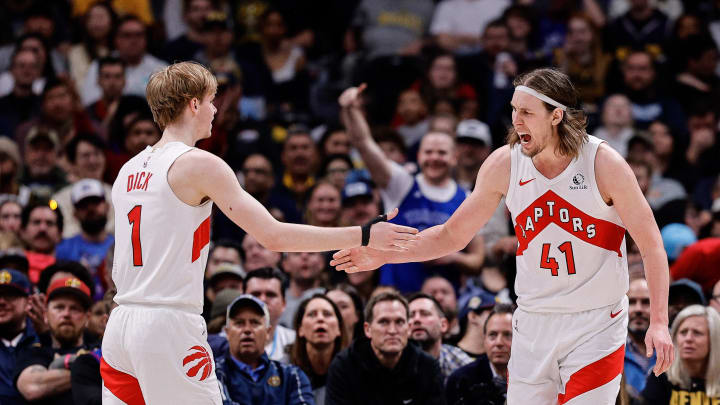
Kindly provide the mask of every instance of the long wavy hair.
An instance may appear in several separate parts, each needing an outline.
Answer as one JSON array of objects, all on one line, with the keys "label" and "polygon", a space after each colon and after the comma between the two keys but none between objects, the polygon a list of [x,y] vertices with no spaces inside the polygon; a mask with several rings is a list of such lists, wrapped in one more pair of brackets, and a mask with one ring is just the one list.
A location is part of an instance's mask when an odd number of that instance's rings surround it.
[{"label": "long wavy hair", "polygon": [[671,333],[674,344],[675,360],[667,372],[668,380],[673,383],[687,389],[691,388],[691,378],[686,368],[684,363],[680,358],[680,352],[677,343],[677,334],[683,322],[688,318],[694,316],[699,316],[705,318],[708,324],[709,338],[709,352],[707,358],[707,368],[705,376],[705,392],[708,397],[714,398],[720,396],[720,314],[713,308],[700,305],[691,305],[682,310],[676,317],[672,324]]},{"label": "long wavy hair", "polygon": [[310,375],[315,374],[312,367],[307,351],[307,338],[301,337],[299,331],[306,312],[307,307],[310,302],[315,299],[320,299],[324,300],[330,304],[337,319],[340,335],[334,341],[333,345],[332,358],[347,345],[347,337],[341,313],[337,305],[324,294],[317,293],[301,302],[296,313],[294,320],[294,328],[296,332],[296,338],[290,349],[290,363],[296,365],[301,368],[306,374]]},{"label": "long wavy hair", "polygon": [[[523,85],[549,97],[554,100],[568,107],[557,127],[559,142],[556,153],[561,156],[568,156],[574,158],[578,156],[582,147],[589,139],[586,131],[587,119],[585,112],[579,106],[579,96],[577,91],[568,76],[556,69],[543,68],[534,70],[519,76],[513,82],[514,86]],[[515,128],[511,126],[506,139],[507,143],[512,149],[519,141],[519,137]],[[548,112],[552,112],[556,107],[543,102]]]}]

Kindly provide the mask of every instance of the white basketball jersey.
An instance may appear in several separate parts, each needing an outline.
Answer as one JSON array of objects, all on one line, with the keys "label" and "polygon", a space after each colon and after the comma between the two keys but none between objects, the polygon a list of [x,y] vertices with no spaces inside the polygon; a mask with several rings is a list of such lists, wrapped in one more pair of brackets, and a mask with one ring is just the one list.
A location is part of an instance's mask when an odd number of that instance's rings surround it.
[{"label": "white basketball jersey", "polygon": [[624,236],[625,229],[614,207],[607,205],[598,190],[594,171],[597,148],[603,141],[590,135],[580,153],[561,174],[552,179],[547,179],[534,166],[532,159],[522,154],[520,144],[511,149],[511,177],[506,203],[511,213],[518,241],[518,249],[516,254],[517,272],[515,288],[519,308],[531,312],[578,312],[610,305],[619,301],[627,291],[629,284]]},{"label": "white basketball jersey", "polygon": [[175,307],[201,314],[203,305],[203,281],[208,252],[212,203],[207,202],[199,206],[191,206],[179,200],[172,190],[167,180],[168,170],[178,157],[194,148],[179,142],[171,142],[156,150],[148,147],[125,164],[120,171],[112,189],[112,198],[115,209],[115,248],[112,278],[118,290],[114,300],[119,304],[161,305]]}]

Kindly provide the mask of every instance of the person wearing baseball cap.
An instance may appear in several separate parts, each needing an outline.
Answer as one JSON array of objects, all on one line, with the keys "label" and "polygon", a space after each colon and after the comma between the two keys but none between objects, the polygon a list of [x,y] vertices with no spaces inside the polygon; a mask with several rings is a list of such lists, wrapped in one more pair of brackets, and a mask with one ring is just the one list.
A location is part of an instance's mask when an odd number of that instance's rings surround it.
[{"label": "person wearing baseball cap", "polygon": [[475,296],[471,297],[466,305],[461,309],[459,317],[461,323],[465,325],[465,332],[462,338],[458,343],[458,347],[462,348],[470,357],[476,358],[486,352],[483,344],[484,338],[484,327],[485,321],[496,303],[496,298],[491,294],[480,290]]},{"label": "person wearing baseball cap", "polygon": [[246,274],[241,265],[228,263],[221,263],[220,265],[215,267],[206,275],[209,277],[208,282],[213,294],[213,298],[222,291],[226,289],[232,289],[243,290],[243,282]]},{"label": "person wearing baseball cap", "polygon": [[312,390],[308,377],[296,366],[282,363],[274,360],[270,360],[265,352],[265,345],[269,338],[270,322],[269,312],[264,302],[248,293],[239,296],[228,306],[227,315],[226,331],[229,344],[229,349],[217,357],[215,371],[225,397],[236,403],[301,405],[314,403]]},{"label": "person wearing baseball cap", "polygon": [[85,263],[94,280],[95,288],[91,295],[98,300],[103,297],[106,287],[104,271],[105,259],[115,240],[113,235],[106,230],[110,208],[109,204],[105,198],[105,190],[103,185],[99,180],[86,178],[78,181],[71,188],[71,199],[74,209],[74,216],[80,224],[81,232],[73,237],[67,238],[57,245],[56,258],[60,260],[67,260]]},{"label": "person wearing baseball cap", "polygon": [[89,310],[92,304],[91,292],[87,285],[75,277],[63,277],[51,283],[47,291],[46,319],[50,330],[49,334],[40,335],[38,344],[34,345],[19,353],[15,372],[17,389],[28,402],[58,405],[74,404],[70,381],[70,369],[77,356],[93,349],[96,345],[84,336],[89,317]]},{"label": "person wearing baseball cap", "polygon": [[354,182],[350,182],[345,185],[342,190],[342,201],[341,222],[349,226],[357,225],[361,226],[381,214],[380,208],[374,194],[374,187],[370,181],[359,180]]},{"label": "person wearing baseball cap", "polygon": [[458,157],[458,163],[456,173],[457,182],[466,189],[472,190],[480,167],[492,150],[492,139],[489,128],[485,123],[474,119],[466,119],[459,123],[456,130],[456,138]]},{"label": "person wearing baseball cap", "polygon": [[28,304],[28,297],[32,287],[26,276],[17,270],[4,268],[0,272],[0,336],[2,343],[0,347],[0,404],[20,405],[26,403],[13,384],[13,374],[17,360],[17,353],[37,342],[37,335],[26,314],[26,308]]}]

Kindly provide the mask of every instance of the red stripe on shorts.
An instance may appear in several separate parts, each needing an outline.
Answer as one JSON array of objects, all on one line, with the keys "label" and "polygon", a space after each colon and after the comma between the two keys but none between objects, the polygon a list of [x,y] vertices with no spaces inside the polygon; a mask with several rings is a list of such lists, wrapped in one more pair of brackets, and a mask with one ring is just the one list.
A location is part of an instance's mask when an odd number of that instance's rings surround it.
[{"label": "red stripe on shorts", "polygon": [[201,250],[209,243],[210,237],[210,217],[209,217],[201,223],[195,231],[193,237],[192,258],[192,262],[195,262],[200,256]]},{"label": "red stripe on shorts", "polygon": [[114,369],[110,366],[101,357],[100,362],[100,371],[105,387],[117,398],[129,405],[146,405],[137,379],[130,375]]},{"label": "red stripe on shorts", "polygon": [[580,395],[606,384],[611,381],[618,375],[622,373],[624,362],[625,344],[613,353],[599,360],[584,367],[573,374],[571,376],[565,387],[565,394],[558,394],[558,403],[563,404]]}]

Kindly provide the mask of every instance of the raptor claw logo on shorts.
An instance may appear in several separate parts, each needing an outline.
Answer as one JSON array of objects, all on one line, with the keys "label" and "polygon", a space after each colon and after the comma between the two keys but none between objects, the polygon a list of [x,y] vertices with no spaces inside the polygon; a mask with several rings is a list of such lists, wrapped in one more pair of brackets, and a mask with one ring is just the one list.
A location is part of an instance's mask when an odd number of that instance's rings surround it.
[{"label": "raptor claw logo on shorts", "polygon": [[201,369],[202,371],[199,381],[205,380],[212,372],[212,363],[211,358],[207,350],[203,346],[196,345],[189,349],[192,353],[183,359],[183,367],[192,363],[192,366],[186,371],[186,375],[191,378],[196,377]]}]

